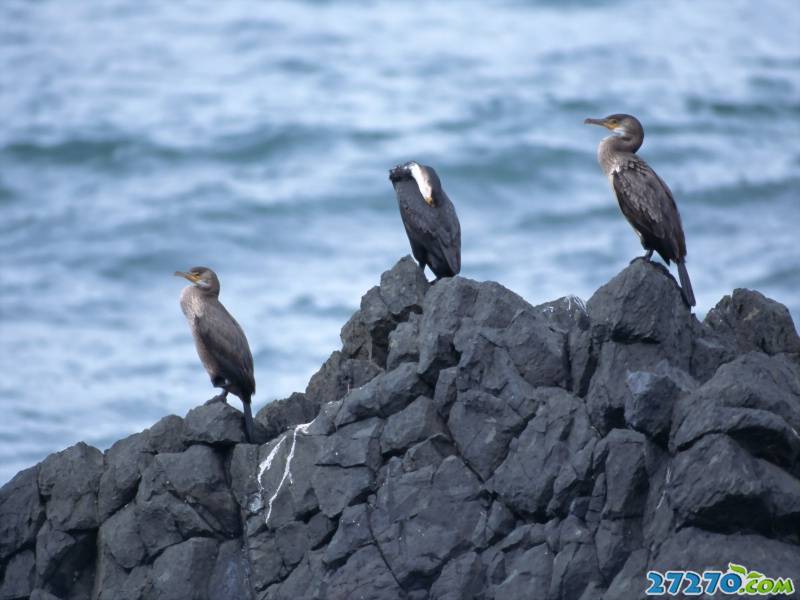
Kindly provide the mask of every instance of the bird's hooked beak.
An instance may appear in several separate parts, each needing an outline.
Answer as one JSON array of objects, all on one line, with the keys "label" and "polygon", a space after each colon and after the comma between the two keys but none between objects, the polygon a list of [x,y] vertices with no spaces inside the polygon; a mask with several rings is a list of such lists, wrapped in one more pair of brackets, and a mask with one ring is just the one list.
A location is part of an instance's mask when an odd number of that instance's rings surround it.
[{"label": "bird's hooked beak", "polygon": [[629,135],[629,130],[625,127],[621,121],[615,118],[607,117],[608,118],[598,119],[589,118],[585,119],[584,124],[597,125],[604,127],[612,132],[613,135],[620,137],[625,137]]},{"label": "bird's hooked beak", "polygon": [[598,125],[606,128],[610,130],[614,136],[621,137],[625,137],[629,135],[629,130],[620,121],[615,118],[608,118],[600,119],[586,118],[584,124]]},{"label": "bird's hooked beak", "polygon": [[182,277],[195,284],[199,281],[199,276],[195,275],[191,273],[187,273],[179,271],[175,271],[174,276],[177,276]]},{"label": "bird's hooked beak", "polygon": [[591,125],[598,125],[604,127],[608,129],[613,129],[613,126],[605,119],[601,119],[587,118],[584,120],[584,124]]},{"label": "bird's hooked beak", "polygon": [[392,182],[398,181],[410,175],[414,179],[425,202],[430,206],[434,206],[433,189],[427,173],[418,163],[412,161],[401,165],[399,165],[390,170],[389,175]]},{"label": "bird's hooked beak", "polygon": [[393,182],[400,180],[406,174],[407,170],[405,165],[398,165],[393,168],[389,170],[389,179]]}]

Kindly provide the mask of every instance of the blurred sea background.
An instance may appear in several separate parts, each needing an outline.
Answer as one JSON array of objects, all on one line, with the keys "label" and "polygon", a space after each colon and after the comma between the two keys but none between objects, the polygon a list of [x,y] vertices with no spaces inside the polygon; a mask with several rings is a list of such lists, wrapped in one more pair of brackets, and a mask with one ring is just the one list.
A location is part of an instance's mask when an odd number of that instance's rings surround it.
[{"label": "blurred sea background", "polygon": [[0,12],[0,480],[81,439],[102,448],[170,413],[182,414],[214,395],[177,303],[183,282],[172,271],[198,265],[212,266],[222,279],[222,300],[243,326],[253,349],[258,390],[254,407],[304,389],[309,377],[339,344],[339,330],[379,275],[409,251],[387,170],[410,159],[435,166],[458,210],[463,230],[463,273],[468,278],[497,280],[535,304],[571,293],[585,298],[642,252],[595,161],[595,149],[605,130],[583,126],[583,118],[630,111],[643,121],[647,135],[641,153],[673,189],[683,218],[700,318],[733,287],[753,287],[789,306],[797,323],[800,318],[800,5],[797,0],[438,2],[213,2],[2,0]]}]

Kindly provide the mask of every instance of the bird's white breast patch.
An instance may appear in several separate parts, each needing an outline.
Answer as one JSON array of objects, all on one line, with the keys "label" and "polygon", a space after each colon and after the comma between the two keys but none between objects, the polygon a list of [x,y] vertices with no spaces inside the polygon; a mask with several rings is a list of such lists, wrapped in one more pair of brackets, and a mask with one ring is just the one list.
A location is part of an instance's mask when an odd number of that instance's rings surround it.
[{"label": "bird's white breast patch", "polygon": [[432,192],[432,187],[427,175],[421,168],[419,164],[413,163],[410,167],[410,172],[417,184],[421,194],[426,201],[431,205],[433,201]]},{"label": "bird's white breast patch", "polygon": [[187,319],[191,321],[196,317],[202,317],[203,310],[203,306],[197,290],[194,286],[187,286],[182,291],[180,300],[180,304]]}]

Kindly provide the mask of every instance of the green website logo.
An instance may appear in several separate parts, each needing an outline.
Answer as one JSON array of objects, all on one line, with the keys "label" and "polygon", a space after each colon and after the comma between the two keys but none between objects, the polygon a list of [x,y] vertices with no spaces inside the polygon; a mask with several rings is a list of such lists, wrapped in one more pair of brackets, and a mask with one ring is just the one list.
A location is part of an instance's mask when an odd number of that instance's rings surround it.
[{"label": "green website logo", "polygon": [[658,571],[648,571],[647,578],[649,585],[645,591],[647,596],[675,595],[682,591],[686,596],[706,594],[712,595],[717,593],[748,596],[787,595],[794,594],[795,589],[793,580],[789,577],[771,578],[757,571],[751,571],[739,564],[729,563],[727,572],[711,570],[701,572],[679,570],[662,572]]}]

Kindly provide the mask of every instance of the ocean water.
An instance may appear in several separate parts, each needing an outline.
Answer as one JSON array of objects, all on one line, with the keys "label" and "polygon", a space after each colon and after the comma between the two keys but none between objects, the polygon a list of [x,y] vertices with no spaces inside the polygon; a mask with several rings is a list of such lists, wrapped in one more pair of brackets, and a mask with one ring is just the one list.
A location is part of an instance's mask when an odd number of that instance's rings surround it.
[{"label": "ocean water", "polygon": [[254,407],[303,389],[309,377],[338,344],[339,330],[379,274],[409,251],[387,174],[389,167],[412,158],[435,167],[458,210],[463,230],[463,275],[500,281],[535,304],[570,293],[586,298],[641,251],[594,159],[603,130],[583,126],[583,118],[630,111],[643,121],[647,135],[641,153],[672,187],[682,214],[689,251],[688,264],[701,316],[734,287],[756,288],[787,305],[800,320],[800,4],[795,0],[642,1],[392,2],[207,2],[4,0],[0,7],[0,480],[79,439],[102,448],[170,413],[182,414],[213,395],[177,303],[183,282],[172,271],[200,264],[214,267],[222,281],[222,300],[245,328],[254,352],[258,390]]}]

